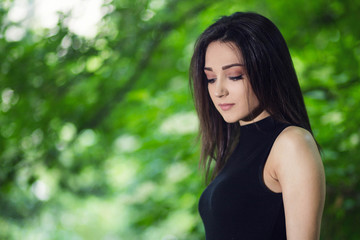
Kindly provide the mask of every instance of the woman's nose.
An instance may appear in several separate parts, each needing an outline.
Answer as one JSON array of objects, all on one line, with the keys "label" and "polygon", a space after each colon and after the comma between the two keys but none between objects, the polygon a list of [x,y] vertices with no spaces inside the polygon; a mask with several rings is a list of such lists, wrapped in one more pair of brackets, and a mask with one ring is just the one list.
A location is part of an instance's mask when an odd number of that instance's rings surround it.
[{"label": "woman's nose", "polygon": [[228,95],[229,93],[223,81],[219,79],[216,83],[215,81],[216,86],[215,87],[215,96],[220,98]]}]

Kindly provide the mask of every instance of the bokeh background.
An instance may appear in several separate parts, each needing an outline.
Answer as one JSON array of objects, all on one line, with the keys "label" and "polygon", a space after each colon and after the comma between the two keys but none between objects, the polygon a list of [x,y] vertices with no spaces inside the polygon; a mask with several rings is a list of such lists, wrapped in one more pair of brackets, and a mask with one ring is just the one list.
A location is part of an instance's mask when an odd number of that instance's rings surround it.
[{"label": "bokeh background", "polygon": [[188,85],[188,67],[194,43],[199,34],[218,17],[238,11],[255,11],[267,16],[278,26],[288,43],[300,82],[315,135],[321,146],[327,179],[327,196],[322,229],[322,239],[360,239],[360,132],[359,128],[360,116],[360,0],[225,0],[41,0],[1,0],[0,5],[0,239],[31,239],[178,240],[204,239],[204,230],[197,212],[197,201],[204,187],[202,175],[198,168],[199,144],[196,138],[198,123]]}]

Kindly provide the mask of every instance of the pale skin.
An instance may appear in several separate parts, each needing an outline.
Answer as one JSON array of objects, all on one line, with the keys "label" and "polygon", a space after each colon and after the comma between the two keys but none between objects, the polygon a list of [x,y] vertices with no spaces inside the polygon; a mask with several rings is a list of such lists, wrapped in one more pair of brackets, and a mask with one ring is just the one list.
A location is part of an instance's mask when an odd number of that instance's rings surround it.
[{"label": "pale skin", "polygon": [[[264,167],[263,176],[265,185],[272,191],[278,193],[282,192],[285,212],[286,230],[287,240],[315,240],[319,239],[322,214],[325,200],[325,176],[322,161],[317,147],[313,137],[308,131],[302,128],[294,126],[290,126],[283,130],[277,138],[274,143]],[[258,106],[259,102],[252,90],[243,62],[241,52],[232,44],[227,43],[213,42],[208,46],[205,59],[205,67],[204,71],[209,81],[208,86],[209,94],[215,106],[226,122],[239,122],[240,125],[244,125],[258,121],[271,115],[265,110],[254,119],[250,121],[244,121],[245,117],[254,109]]]}]

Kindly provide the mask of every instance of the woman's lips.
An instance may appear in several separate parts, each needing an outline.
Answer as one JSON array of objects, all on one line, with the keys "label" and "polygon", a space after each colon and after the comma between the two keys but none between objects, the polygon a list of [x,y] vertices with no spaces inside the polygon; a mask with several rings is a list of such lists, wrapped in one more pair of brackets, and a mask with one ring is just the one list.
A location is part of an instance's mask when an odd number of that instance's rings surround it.
[{"label": "woman's lips", "polygon": [[231,103],[232,104],[219,104],[218,106],[224,111],[230,110],[235,104]]}]

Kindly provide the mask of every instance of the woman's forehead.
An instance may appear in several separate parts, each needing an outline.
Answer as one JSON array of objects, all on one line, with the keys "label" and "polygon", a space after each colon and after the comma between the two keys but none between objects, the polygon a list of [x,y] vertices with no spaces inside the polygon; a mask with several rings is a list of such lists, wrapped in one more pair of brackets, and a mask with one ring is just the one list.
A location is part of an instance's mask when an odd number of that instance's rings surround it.
[{"label": "woman's forehead", "polygon": [[207,48],[205,56],[205,67],[219,66],[220,65],[222,66],[234,64],[238,64],[243,65],[244,63],[243,58],[241,52],[235,44],[231,42],[224,42],[216,41],[210,43]]}]

